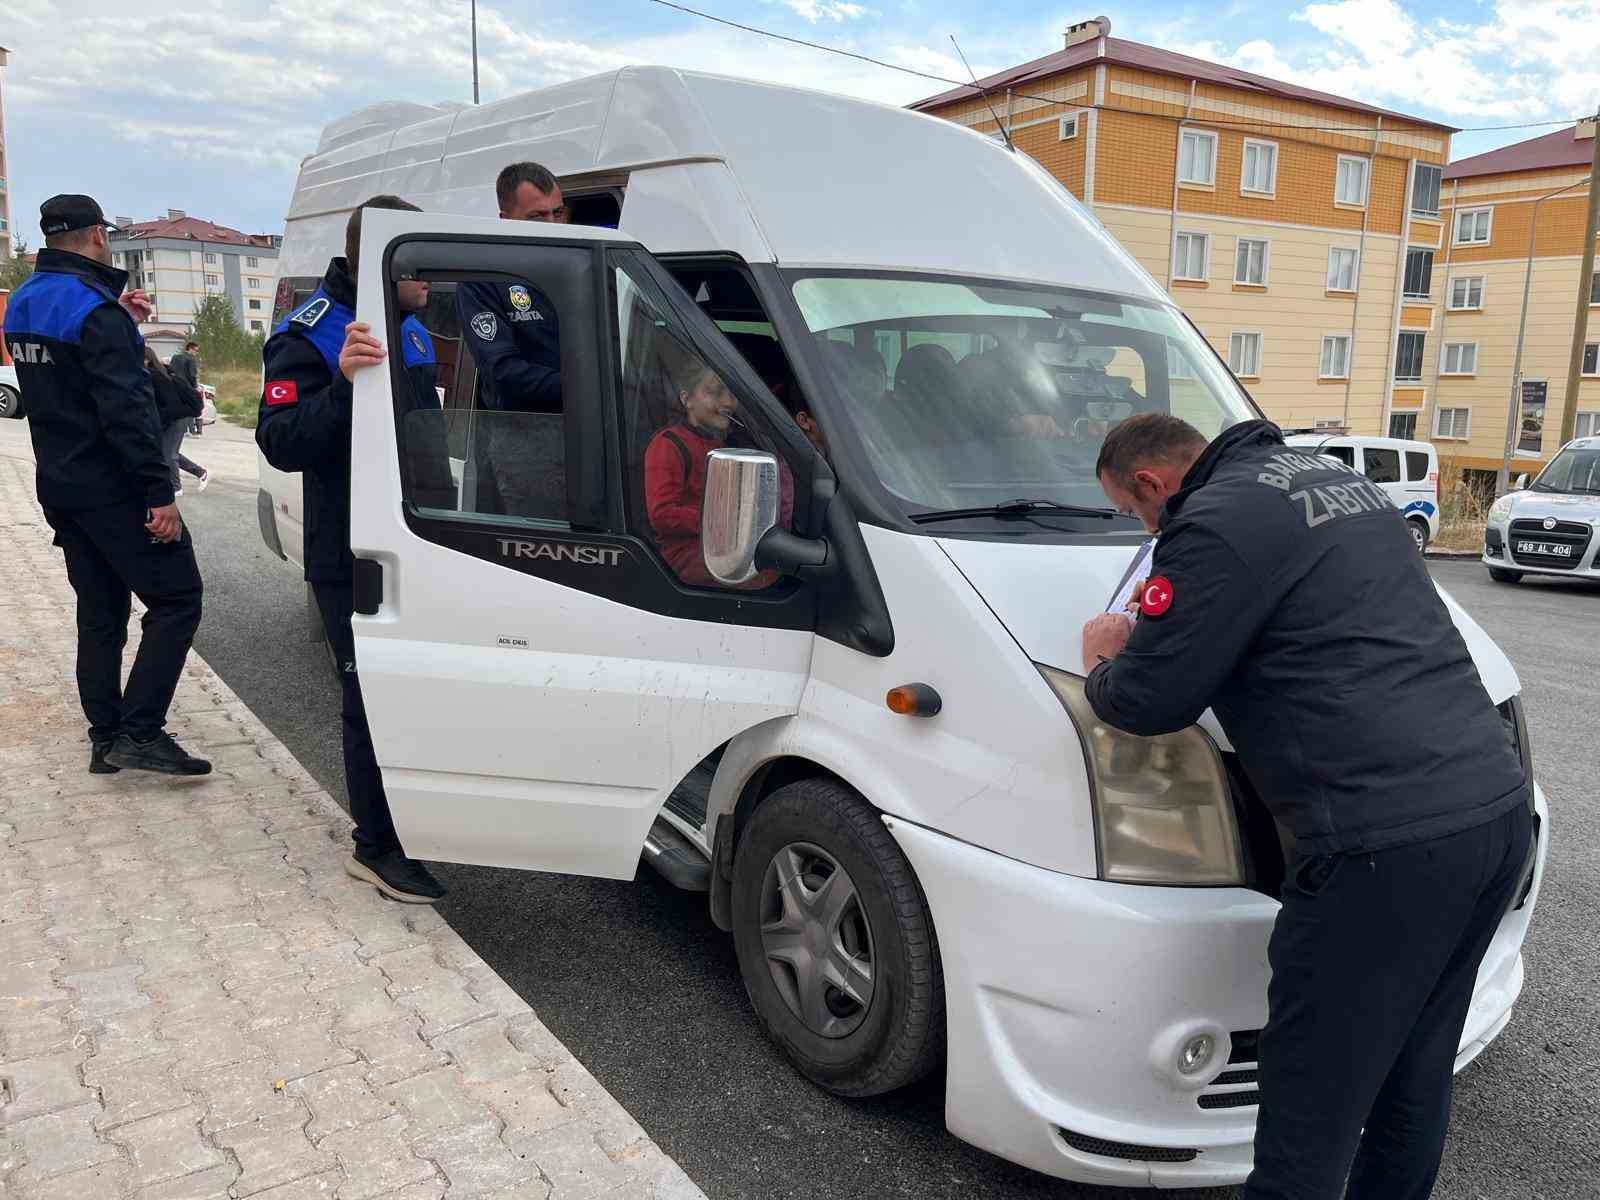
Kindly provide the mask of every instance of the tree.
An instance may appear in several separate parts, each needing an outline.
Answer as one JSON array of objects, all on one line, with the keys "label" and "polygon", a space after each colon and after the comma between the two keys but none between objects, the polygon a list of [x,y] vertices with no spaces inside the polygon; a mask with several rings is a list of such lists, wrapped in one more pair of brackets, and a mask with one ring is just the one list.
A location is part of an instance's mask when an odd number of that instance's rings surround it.
[{"label": "tree", "polygon": [[32,275],[34,267],[28,257],[28,249],[26,241],[20,237],[14,240],[12,256],[0,263],[0,289],[14,291]]},{"label": "tree", "polygon": [[200,346],[202,356],[207,363],[216,367],[245,367],[259,364],[264,343],[264,337],[247,333],[238,323],[231,305],[225,296],[218,294],[207,295],[196,314],[191,336]]}]

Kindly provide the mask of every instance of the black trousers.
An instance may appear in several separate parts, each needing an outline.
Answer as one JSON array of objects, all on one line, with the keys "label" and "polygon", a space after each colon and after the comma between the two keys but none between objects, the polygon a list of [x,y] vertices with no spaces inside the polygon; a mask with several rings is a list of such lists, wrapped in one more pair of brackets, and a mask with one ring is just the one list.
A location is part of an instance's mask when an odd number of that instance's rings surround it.
[{"label": "black trousers", "polygon": [[[105,742],[120,733],[145,741],[162,732],[181,671],[201,617],[203,588],[187,525],[176,543],[153,543],[144,526],[146,509],[136,503],[79,511],[46,510],[45,516],[55,532],[55,542],[64,552],[68,577],[77,595],[77,681],[92,740]],[[134,593],[145,606],[140,647],[123,688],[121,663]]]},{"label": "black trousers", "polygon": [[350,813],[355,824],[353,838],[356,848],[363,856],[375,856],[400,848],[376,758],[360,688],[351,623],[353,612],[352,584],[348,581],[312,583],[326,635],[335,655],[342,691],[341,713],[343,758]]},{"label": "black trousers", "polygon": [[1243,1192],[1244,1200],[1423,1200],[1432,1193],[1449,1119],[1453,1066],[1480,963],[1520,884],[1530,848],[1533,816],[1520,804],[1509,813],[1459,834],[1384,851],[1298,859],[1283,889],[1283,906],[1270,941],[1269,1017],[1260,1042],[1260,1113],[1255,1140],[1255,1165]]}]

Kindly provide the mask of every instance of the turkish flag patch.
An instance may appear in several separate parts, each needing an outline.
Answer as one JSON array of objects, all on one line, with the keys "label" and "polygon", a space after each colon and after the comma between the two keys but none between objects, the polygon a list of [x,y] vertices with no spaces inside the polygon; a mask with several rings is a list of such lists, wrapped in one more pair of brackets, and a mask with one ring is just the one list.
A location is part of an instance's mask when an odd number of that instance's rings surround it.
[{"label": "turkish flag patch", "polygon": [[1139,605],[1141,615],[1154,618],[1160,617],[1168,612],[1174,602],[1174,590],[1171,582],[1166,576],[1155,576],[1147,580],[1140,592]]},{"label": "turkish flag patch", "polygon": [[269,407],[273,407],[296,404],[298,401],[297,384],[291,380],[267,382],[264,389],[264,396],[265,402]]}]

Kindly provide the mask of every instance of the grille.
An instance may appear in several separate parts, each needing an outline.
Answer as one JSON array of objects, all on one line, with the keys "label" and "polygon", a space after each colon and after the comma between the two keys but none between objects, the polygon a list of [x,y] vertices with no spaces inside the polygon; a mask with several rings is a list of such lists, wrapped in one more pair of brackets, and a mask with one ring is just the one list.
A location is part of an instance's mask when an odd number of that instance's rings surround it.
[{"label": "grille", "polygon": [[1084,1153],[1136,1161],[1180,1163],[1193,1161],[1199,1154],[1198,1149],[1186,1148],[1156,1147],[1123,1143],[1085,1136],[1063,1129],[1058,1129],[1059,1134],[1069,1146]]},{"label": "grille", "polygon": [[1249,1091],[1221,1093],[1203,1093],[1198,1100],[1199,1107],[1206,1110],[1228,1109],[1258,1105],[1260,1093],[1257,1089]]},{"label": "grille", "polygon": [[[1513,561],[1528,565],[1560,569],[1572,569],[1578,566],[1588,547],[1592,531],[1588,525],[1572,522],[1559,522],[1551,529],[1546,529],[1542,519],[1525,519],[1512,522],[1510,528],[1510,553]],[[1519,540],[1527,540],[1572,546],[1571,555],[1525,554],[1517,550]]]},{"label": "grille", "polygon": [[1244,1070],[1225,1071],[1212,1082],[1216,1085],[1230,1085],[1253,1084],[1259,1082],[1259,1070],[1255,1068]]},{"label": "grille", "polygon": [[1204,1110],[1224,1110],[1257,1105],[1259,1101],[1259,1090],[1252,1087],[1247,1090],[1223,1090],[1257,1083],[1259,1079],[1258,1063],[1260,1030],[1230,1032],[1231,1047],[1228,1062],[1230,1069],[1223,1072],[1204,1089],[1197,1099],[1198,1106]]},{"label": "grille", "polygon": [[1485,532],[1485,542],[1486,552],[1491,556],[1499,556],[1503,547],[1502,533],[1498,529],[1487,528]]}]

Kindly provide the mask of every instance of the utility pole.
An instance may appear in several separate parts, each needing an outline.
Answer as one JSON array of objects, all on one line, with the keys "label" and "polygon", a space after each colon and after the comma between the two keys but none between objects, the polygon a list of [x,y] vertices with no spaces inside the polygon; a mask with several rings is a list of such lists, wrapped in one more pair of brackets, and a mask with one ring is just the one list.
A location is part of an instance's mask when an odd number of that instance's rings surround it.
[{"label": "utility pole", "polygon": [[1596,236],[1600,229],[1600,109],[1594,115],[1593,149],[1586,219],[1572,349],[1557,447],[1563,446],[1573,438],[1579,390],[1587,332],[1588,311],[1594,270]]},{"label": "utility pole", "polygon": [[471,0],[471,31],[473,104],[478,105],[480,101],[479,92],[479,78],[476,15],[476,0]]}]

